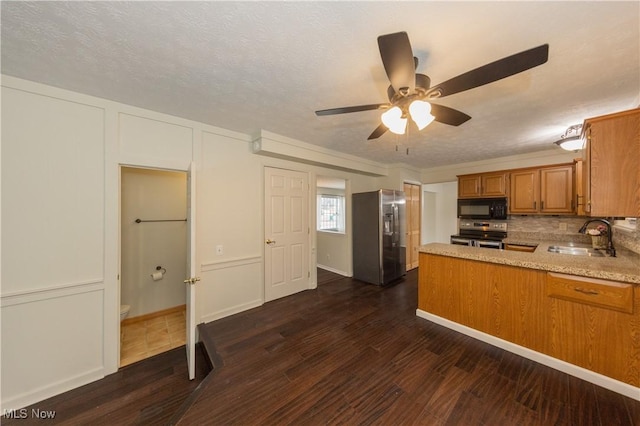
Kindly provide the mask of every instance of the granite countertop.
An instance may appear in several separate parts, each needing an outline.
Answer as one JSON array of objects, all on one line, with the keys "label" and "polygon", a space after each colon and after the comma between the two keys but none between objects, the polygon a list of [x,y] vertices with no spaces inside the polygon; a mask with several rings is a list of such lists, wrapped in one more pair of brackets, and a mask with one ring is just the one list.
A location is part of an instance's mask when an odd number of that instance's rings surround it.
[{"label": "granite countertop", "polygon": [[629,283],[640,284],[640,255],[625,249],[618,249],[616,257],[596,257],[551,253],[547,251],[549,246],[561,244],[563,242],[546,240],[534,241],[508,238],[505,243],[528,245],[538,245],[533,253],[511,251],[438,243],[431,243],[420,247],[418,251],[425,253],[474,260],[567,274]]}]

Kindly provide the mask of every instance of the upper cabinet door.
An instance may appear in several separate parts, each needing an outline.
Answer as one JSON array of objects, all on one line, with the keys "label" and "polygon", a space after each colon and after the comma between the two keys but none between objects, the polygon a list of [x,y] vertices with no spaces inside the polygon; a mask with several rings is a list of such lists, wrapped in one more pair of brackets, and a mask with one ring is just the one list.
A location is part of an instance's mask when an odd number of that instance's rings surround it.
[{"label": "upper cabinet door", "polygon": [[480,190],[481,184],[480,175],[468,175],[464,176],[460,176],[458,179],[458,198],[471,198],[480,196]]},{"label": "upper cabinet door", "polygon": [[537,213],[539,210],[539,169],[528,169],[530,170],[515,171],[510,174],[510,192],[509,209],[512,214],[526,214]]},{"label": "upper cabinet door", "polygon": [[574,181],[572,164],[558,167],[544,168],[540,170],[540,212],[553,214],[560,213],[572,213],[574,210],[573,193],[574,195],[573,183]]},{"label": "upper cabinet door", "polygon": [[482,196],[491,197],[503,197],[507,195],[506,190],[506,174],[501,172],[502,173],[485,174],[481,175],[481,188]]},{"label": "upper cabinet door", "polygon": [[507,195],[506,186],[506,172],[490,172],[492,173],[487,173],[468,175],[463,175],[458,177],[458,198],[464,198],[493,197],[504,197]]},{"label": "upper cabinet door", "polygon": [[586,203],[585,208],[589,215],[600,217],[609,216],[640,217],[640,148],[640,108],[585,120],[584,133],[587,139],[585,156],[584,173]]}]

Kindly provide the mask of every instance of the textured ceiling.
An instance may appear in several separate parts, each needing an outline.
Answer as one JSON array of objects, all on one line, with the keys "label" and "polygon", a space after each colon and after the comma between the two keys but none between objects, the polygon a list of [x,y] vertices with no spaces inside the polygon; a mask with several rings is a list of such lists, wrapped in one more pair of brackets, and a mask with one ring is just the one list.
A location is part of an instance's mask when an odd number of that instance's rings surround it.
[{"label": "textured ceiling", "polygon": [[[262,129],[292,138],[383,163],[404,163],[421,168],[548,150],[567,127],[589,117],[636,107],[640,102],[640,2],[187,2],[1,2],[2,73],[214,125],[254,136]],[[435,122],[419,133],[414,126],[402,137],[388,132],[375,142],[366,139],[379,123],[378,110],[318,118],[313,112],[318,109],[386,102],[387,78],[379,56],[377,35],[406,30],[419,63],[417,71],[429,75],[434,85],[497,59],[546,43],[550,45],[549,61],[544,65],[497,82],[441,99],[438,103],[461,110],[474,118],[458,128]]]}]

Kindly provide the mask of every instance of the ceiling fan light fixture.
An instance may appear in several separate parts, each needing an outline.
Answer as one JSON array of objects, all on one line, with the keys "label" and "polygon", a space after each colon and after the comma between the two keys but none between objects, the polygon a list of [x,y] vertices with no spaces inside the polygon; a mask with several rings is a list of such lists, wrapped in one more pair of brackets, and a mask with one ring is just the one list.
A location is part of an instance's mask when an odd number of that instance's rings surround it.
[{"label": "ceiling fan light fixture", "polygon": [[407,122],[407,118],[402,118],[403,112],[399,107],[395,106],[385,111],[381,116],[381,120],[384,125],[393,133],[401,135],[405,133],[406,126]]},{"label": "ceiling fan light fixture", "polygon": [[415,100],[410,104],[409,108],[409,112],[413,121],[415,122],[419,130],[423,129],[432,122],[435,118],[431,113],[431,106],[428,102],[419,100]]}]

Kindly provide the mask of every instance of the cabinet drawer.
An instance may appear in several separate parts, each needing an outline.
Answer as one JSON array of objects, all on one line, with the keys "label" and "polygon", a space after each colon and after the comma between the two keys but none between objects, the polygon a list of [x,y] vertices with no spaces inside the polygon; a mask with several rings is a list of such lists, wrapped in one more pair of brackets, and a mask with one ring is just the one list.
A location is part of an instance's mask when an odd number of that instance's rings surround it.
[{"label": "cabinet drawer", "polygon": [[585,304],[603,308],[611,309],[627,313],[633,313],[633,285],[629,284],[584,277],[554,273],[548,273],[546,283],[546,292],[547,296]]},{"label": "cabinet drawer", "polygon": [[505,250],[514,251],[527,252],[532,253],[536,250],[537,246],[526,245],[516,244],[512,244],[506,243],[505,246]]}]

